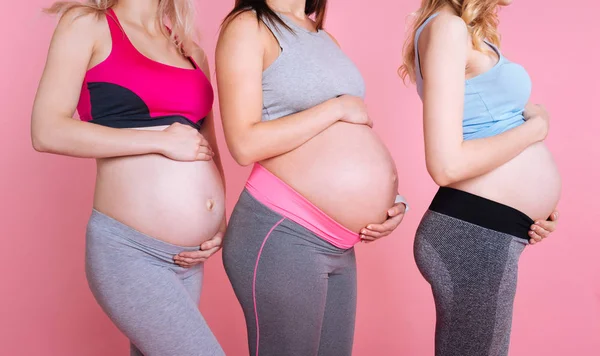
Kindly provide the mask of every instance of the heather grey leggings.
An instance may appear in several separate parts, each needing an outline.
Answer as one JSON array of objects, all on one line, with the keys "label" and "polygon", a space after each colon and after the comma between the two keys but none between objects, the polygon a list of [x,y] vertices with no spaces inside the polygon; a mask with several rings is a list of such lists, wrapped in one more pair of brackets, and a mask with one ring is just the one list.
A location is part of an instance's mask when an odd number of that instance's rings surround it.
[{"label": "heather grey leggings", "polygon": [[198,308],[204,266],[200,265],[187,269],[178,266],[172,261],[173,256],[182,251],[198,249],[172,245],[145,235],[99,212],[94,210],[88,223],[86,245],[86,272],[89,285],[98,303],[114,323],[131,341],[131,356],[170,356],[225,355]]},{"label": "heather grey leggings", "polygon": [[512,208],[474,195],[449,188],[441,188],[422,220],[417,232],[414,245],[414,252],[417,265],[422,274],[431,285],[437,313],[435,340],[435,356],[506,356],[509,350],[513,305],[517,284],[519,258],[528,243],[527,232],[533,221],[522,213]]},{"label": "heather grey leggings", "polygon": [[354,249],[342,250],[330,244],[308,230],[274,212],[253,198],[248,192],[244,190],[232,215],[224,242],[223,259],[227,274],[244,312],[247,326],[250,356],[350,356],[352,351],[356,305],[356,265]]}]

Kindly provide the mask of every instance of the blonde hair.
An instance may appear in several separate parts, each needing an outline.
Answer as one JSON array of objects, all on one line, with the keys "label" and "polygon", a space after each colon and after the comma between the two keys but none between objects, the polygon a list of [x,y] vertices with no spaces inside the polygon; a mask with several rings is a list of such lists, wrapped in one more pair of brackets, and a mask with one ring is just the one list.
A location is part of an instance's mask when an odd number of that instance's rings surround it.
[{"label": "blonde hair", "polygon": [[484,51],[484,40],[489,42],[498,47],[500,46],[500,37],[498,31],[498,0],[422,0],[421,7],[415,14],[415,19],[411,26],[410,35],[406,40],[403,52],[403,63],[399,70],[399,74],[405,82],[407,78],[414,83],[416,79],[416,65],[415,37],[417,29],[432,15],[440,10],[448,4],[465,23],[471,36],[474,49]]},{"label": "blonde hair", "polygon": [[[172,40],[182,54],[190,56],[195,47],[194,42],[197,38],[198,34],[195,25],[195,10],[193,4],[193,0],[159,0],[158,13],[159,26],[164,35]],[[107,10],[115,6],[120,0],[86,0],[85,2],[69,1],[59,1],[43,11],[47,13],[62,15],[71,10],[76,9],[82,10],[82,14],[95,13],[98,15],[104,14]]]}]

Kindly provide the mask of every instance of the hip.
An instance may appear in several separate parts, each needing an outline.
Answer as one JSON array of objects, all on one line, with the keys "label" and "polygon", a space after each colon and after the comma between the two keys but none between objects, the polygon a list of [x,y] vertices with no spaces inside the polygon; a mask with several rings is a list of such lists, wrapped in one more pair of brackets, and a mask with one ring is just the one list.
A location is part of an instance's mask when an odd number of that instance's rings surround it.
[{"label": "hip", "polygon": [[526,246],[529,242],[528,232],[534,221],[524,213],[507,205],[494,201],[463,191],[447,187],[441,187],[436,194],[418,228],[417,235],[431,235],[441,236],[450,243],[453,239],[466,238],[474,231],[486,236],[486,231],[495,236],[501,236],[501,239],[518,241]]},{"label": "hip", "polygon": [[185,251],[197,251],[200,246],[181,246],[165,242],[147,235],[117,220],[94,209],[87,224],[86,235],[86,265],[88,271],[106,272],[112,270],[120,270],[124,268],[143,269],[150,265],[161,268],[166,268],[183,278],[200,272],[204,269],[202,263],[191,268],[183,268],[174,263],[174,256]]}]

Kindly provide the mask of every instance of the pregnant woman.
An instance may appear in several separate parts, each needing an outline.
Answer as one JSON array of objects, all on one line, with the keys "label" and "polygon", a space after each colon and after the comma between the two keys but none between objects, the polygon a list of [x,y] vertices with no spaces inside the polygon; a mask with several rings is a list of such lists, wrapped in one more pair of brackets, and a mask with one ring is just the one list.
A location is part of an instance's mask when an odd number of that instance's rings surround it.
[{"label": "pregnant woman", "polygon": [[351,355],[356,304],[356,266],[353,246],[362,240],[372,240],[390,233],[402,220],[405,208],[402,202],[394,203],[398,186],[396,169],[389,152],[373,131],[363,103],[364,83],[358,70],[323,27],[326,1],[248,1],[238,0],[234,9],[225,21],[217,48],[216,60],[222,118],[227,142],[233,156],[242,166],[256,163],[232,215],[224,245],[223,257],[226,270],[245,315],[251,355],[272,356]]},{"label": "pregnant woman", "polygon": [[[35,150],[64,155],[97,159],[97,175],[93,209],[87,230],[86,253],[86,271],[90,287],[97,301],[115,324],[131,341],[131,355],[162,356],[223,355],[222,350],[198,309],[203,270],[203,264],[190,265],[179,253],[189,252],[206,259],[218,250],[224,227],[224,190],[211,110],[213,93],[203,52],[192,43],[190,30],[193,26],[192,0],[98,0],[85,3],[56,3],[48,12],[63,14],[52,40],[46,66],[39,87],[32,114],[32,139]],[[81,121],[72,119],[75,109],[80,113]],[[171,29],[165,28],[165,20],[169,22]]]},{"label": "pregnant woman", "polygon": [[402,74],[416,80],[418,91],[423,103],[425,146],[428,171],[440,188],[419,226],[414,247],[416,262],[422,274],[432,286],[437,312],[435,351],[437,356],[467,356],[504,355],[508,353],[513,304],[516,289],[518,260],[530,237],[536,240],[554,230],[555,221],[542,221],[551,216],[556,220],[555,208],[560,196],[561,180],[552,156],[543,142],[548,132],[548,115],[540,106],[528,104],[532,82],[524,68],[504,57],[500,51],[497,30],[497,5],[509,5],[510,0],[464,1],[424,0],[419,11],[413,36],[408,39]]}]

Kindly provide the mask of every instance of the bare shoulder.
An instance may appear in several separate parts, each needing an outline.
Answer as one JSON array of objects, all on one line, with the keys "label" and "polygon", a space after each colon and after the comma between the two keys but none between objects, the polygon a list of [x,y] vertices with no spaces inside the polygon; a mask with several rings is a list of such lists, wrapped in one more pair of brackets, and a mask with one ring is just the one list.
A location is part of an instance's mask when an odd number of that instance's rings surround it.
[{"label": "bare shoulder", "polygon": [[240,63],[240,61],[247,61],[251,58],[262,58],[267,44],[270,39],[268,36],[272,36],[264,23],[258,19],[256,13],[252,11],[244,11],[234,16],[226,22],[220,32],[215,55],[216,62],[229,61]]},{"label": "bare shoulder", "polygon": [[248,10],[235,15],[224,24],[220,32],[219,41],[235,38],[246,40],[251,39],[259,39],[265,25],[257,17],[255,12]]},{"label": "bare shoulder", "polygon": [[460,17],[450,14],[443,13],[431,20],[428,26],[425,27],[419,39],[419,46],[426,47],[430,44],[450,43],[452,44],[465,43],[466,45],[469,35],[466,24]]},{"label": "bare shoulder", "polygon": [[91,12],[85,9],[75,8],[68,11],[62,15],[57,25],[56,32],[60,34],[77,34],[81,37],[87,37],[91,39],[96,38],[108,29],[107,22],[103,13]]}]

